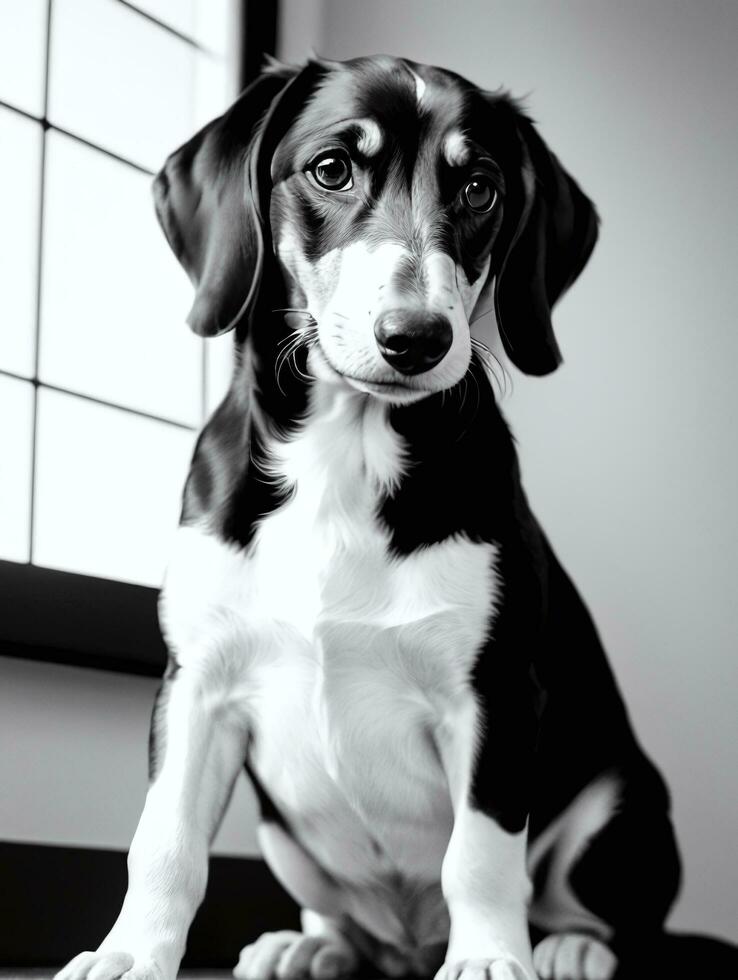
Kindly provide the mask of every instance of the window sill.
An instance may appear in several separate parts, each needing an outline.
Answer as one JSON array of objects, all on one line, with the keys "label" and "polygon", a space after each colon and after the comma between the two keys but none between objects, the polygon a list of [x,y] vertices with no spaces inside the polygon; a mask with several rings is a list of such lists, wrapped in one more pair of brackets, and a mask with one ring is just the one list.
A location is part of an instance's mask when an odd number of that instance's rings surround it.
[{"label": "window sill", "polygon": [[157,610],[158,590],[146,587],[0,560],[0,655],[151,676],[160,676],[166,662],[166,649],[158,627]]}]

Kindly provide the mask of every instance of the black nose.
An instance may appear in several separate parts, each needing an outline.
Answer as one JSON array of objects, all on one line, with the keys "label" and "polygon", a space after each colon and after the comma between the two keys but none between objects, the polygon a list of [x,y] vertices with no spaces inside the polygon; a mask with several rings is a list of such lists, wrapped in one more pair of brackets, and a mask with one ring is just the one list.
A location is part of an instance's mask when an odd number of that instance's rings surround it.
[{"label": "black nose", "polygon": [[395,369],[406,375],[419,374],[429,370],[441,361],[451,346],[453,337],[451,325],[447,318],[441,314],[394,309],[383,313],[375,322],[374,331],[379,350],[385,360]]}]

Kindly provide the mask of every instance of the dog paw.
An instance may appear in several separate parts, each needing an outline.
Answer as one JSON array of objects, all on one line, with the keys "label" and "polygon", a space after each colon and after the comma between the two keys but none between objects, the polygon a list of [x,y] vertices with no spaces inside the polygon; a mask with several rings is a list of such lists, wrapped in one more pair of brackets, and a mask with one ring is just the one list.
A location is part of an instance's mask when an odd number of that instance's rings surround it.
[{"label": "dog paw", "polygon": [[489,959],[470,959],[444,964],[436,975],[435,980],[534,980],[533,975],[527,971],[518,960],[510,956],[501,956]]},{"label": "dog paw", "polygon": [[56,974],[54,980],[117,980],[125,975],[126,980],[165,980],[164,971],[152,960],[136,960],[131,953],[99,950],[95,952],[88,951],[80,953]]},{"label": "dog paw", "polygon": [[541,980],[609,980],[614,974],[617,967],[617,958],[606,944],[591,936],[575,933],[562,933],[549,935],[536,945],[533,956],[534,965]]},{"label": "dog paw", "polygon": [[311,936],[297,931],[285,930],[277,932],[263,934],[258,940],[241,951],[238,964],[232,971],[237,980],[303,980],[334,980],[352,975],[357,970],[359,963],[358,955],[349,942],[338,936]]}]

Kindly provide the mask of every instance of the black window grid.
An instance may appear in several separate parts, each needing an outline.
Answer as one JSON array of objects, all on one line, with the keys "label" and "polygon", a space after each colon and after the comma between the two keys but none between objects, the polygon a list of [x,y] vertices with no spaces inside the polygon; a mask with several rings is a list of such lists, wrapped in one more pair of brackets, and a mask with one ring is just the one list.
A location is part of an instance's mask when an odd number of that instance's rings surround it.
[{"label": "black window grid", "polygon": [[[33,372],[30,377],[0,367],[0,375],[31,384],[33,389],[32,410],[30,499],[28,564],[34,564],[38,417],[39,392],[41,388],[72,396],[82,400],[195,433],[199,427],[175,419],[90,395],[73,389],[42,381],[40,375],[41,326],[44,244],[44,219],[46,195],[47,135],[50,131],[57,132],[127,167],[153,178],[155,172],[89,139],[56,124],[49,117],[50,61],[54,0],[47,0],[46,19],[46,35],[43,68],[44,78],[42,114],[38,116],[0,98],[0,106],[38,125],[41,131],[39,175],[39,197],[36,263],[36,290],[34,316],[34,355]],[[114,0],[137,16],[144,18],[156,28],[167,32],[203,54],[212,55],[208,48],[126,0]],[[203,421],[207,413],[208,397],[208,361],[207,348],[204,341],[201,345],[201,371],[200,414]]]}]

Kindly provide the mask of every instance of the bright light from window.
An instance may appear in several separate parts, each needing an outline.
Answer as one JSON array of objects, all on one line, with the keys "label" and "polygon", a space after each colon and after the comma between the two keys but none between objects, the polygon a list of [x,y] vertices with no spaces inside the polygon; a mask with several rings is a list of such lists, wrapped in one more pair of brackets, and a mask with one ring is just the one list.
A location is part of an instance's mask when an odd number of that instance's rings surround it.
[{"label": "bright light from window", "polygon": [[192,293],[188,278],[173,257],[152,213],[151,178],[62,134],[52,133],[47,136],[46,183],[43,265],[43,300],[40,339],[40,380],[111,402],[196,426],[201,417],[202,343],[184,324]]},{"label": "bright light from window", "polygon": [[42,389],[39,393],[35,511],[34,558],[39,564],[155,586],[160,584],[169,545],[178,517],[177,505],[194,441],[194,433],[130,413],[90,403],[77,397]]},{"label": "bright light from window", "polygon": [[[188,330],[183,320],[192,298],[191,286],[168,249],[153,213],[150,180],[170,152],[229,104],[235,93],[233,43],[235,0],[26,0],[22,3],[0,0],[0,264],[3,274],[0,327],[0,558],[158,586],[170,537],[178,518],[181,490],[196,431],[223,392],[230,370],[230,337],[209,351]],[[47,63],[47,24],[51,25]]]},{"label": "bright light from window", "polygon": [[28,561],[29,553],[33,403],[33,388],[31,384],[11,378],[0,376],[0,465],[0,558],[18,561]]},{"label": "bright light from window", "polygon": [[2,290],[0,296],[0,367],[19,375],[30,377],[34,374],[36,309],[37,301],[37,257],[38,249],[41,129],[37,124],[11,111],[0,108],[0,249],[0,267],[2,278]]}]

